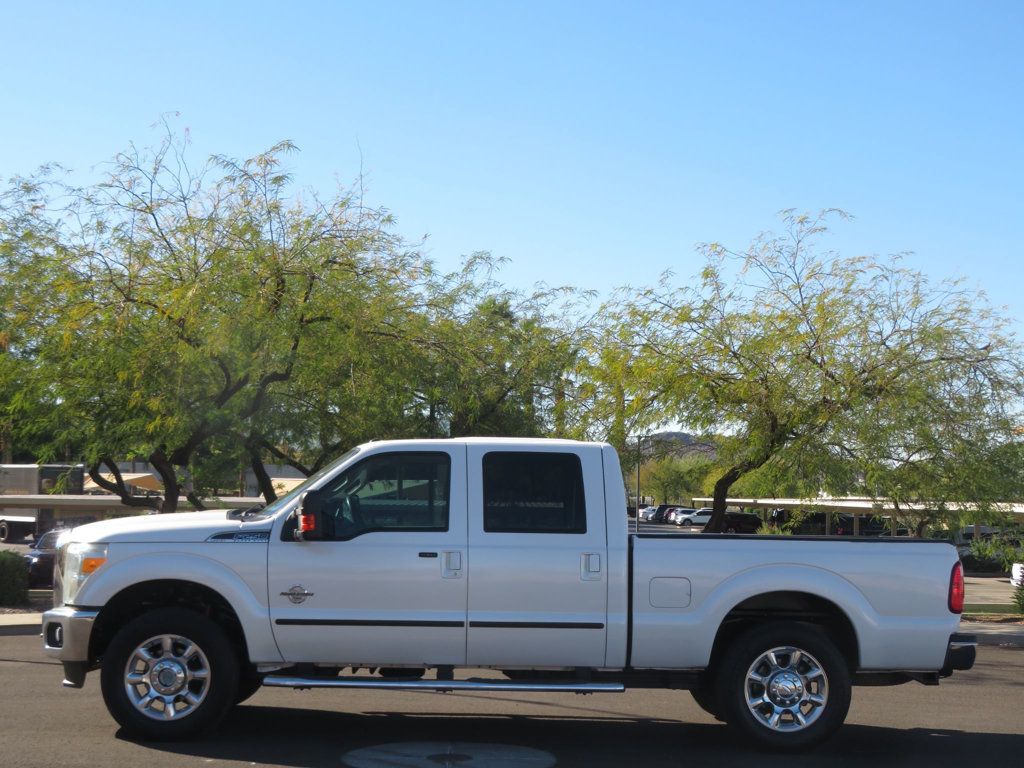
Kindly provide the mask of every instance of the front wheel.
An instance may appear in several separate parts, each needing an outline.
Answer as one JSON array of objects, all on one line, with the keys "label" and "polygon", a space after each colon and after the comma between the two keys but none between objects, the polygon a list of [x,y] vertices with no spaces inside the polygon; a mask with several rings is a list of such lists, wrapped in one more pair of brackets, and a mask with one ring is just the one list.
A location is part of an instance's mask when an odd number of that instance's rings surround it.
[{"label": "front wheel", "polygon": [[126,624],[113,638],[102,659],[101,684],[104,700],[113,718],[128,731],[143,738],[161,740],[184,738],[209,730],[216,726],[236,699],[240,664],[222,628],[207,617],[183,608],[162,608],[145,613]]},{"label": "front wheel", "polygon": [[239,704],[247,700],[257,692],[262,686],[262,676],[258,674],[255,665],[245,664],[240,669],[237,690],[234,703]]},{"label": "front wheel", "polygon": [[778,622],[753,627],[738,637],[727,650],[720,669],[717,700],[727,722],[759,745],[777,749],[801,749],[820,743],[842,725],[849,707],[851,695],[850,672],[845,658],[817,626],[792,622]]},{"label": "front wheel", "polygon": [[715,694],[714,689],[711,685],[703,684],[690,690],[691,696],[701,709],[712,716],[719,721],[724,721],[719,703]]}]

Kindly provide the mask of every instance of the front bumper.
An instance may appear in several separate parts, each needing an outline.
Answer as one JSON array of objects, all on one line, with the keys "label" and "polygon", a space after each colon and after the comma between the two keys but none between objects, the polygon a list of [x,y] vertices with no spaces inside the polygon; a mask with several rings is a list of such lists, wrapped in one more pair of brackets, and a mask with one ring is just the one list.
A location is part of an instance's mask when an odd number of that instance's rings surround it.
[{"label": "front bumper", "polygon": [[89,656],[89,644],[95,620],[99,613],[98,609],[62,606],[43,613],[42,621],[43,650],[46,654],[61,661],[64,668],[65,678],[63,684],[67,687],[81,688],[91,663]]},{"label": "front bumper", "polygon": [[976,658],[977,636],[961,633],[955,633],[950,636],[943,668],[939,672],[941,677],[948,677],[955,671],[969,670],[973,667]]}]

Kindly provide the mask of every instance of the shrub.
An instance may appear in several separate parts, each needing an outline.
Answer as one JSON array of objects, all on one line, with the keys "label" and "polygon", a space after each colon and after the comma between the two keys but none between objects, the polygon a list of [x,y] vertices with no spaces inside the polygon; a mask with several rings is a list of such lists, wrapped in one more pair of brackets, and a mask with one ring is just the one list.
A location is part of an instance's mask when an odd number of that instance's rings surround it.
[{"label": "shrub", "polygon": [[1024,615],[1024,581],[1018,586],[1016,587],[1013,596],[1013,602],[1016,607],[1019,614]]},{"label": "shrub", "polygon": [[971,542],[969,553],[962,557],[965,569],[978,572],[1007,573],[1014,563],[1024,559],[1024,551],[1016,541],[993,537],[989,539],[975,540]]},{"label": "shrub", "polygon": [[7,606],[25,605],[28,601],[28,570],[23,556],[13,551],[0,551],[0,605]]},{"label": "shrub", "polygon": [[756,532],[759,535],[791,535],[792,531],[787,527],[780,528],[770,523],[763,523]]}]

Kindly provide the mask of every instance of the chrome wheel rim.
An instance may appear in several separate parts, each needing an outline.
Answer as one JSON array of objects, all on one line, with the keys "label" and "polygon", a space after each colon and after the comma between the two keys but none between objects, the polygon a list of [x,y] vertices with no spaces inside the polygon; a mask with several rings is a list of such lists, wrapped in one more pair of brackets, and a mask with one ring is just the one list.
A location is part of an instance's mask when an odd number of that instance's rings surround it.
[{"label": "chrome wheel rim", "polygon": [[125,668],[124,679],[125,689],[134,708],[148,718],[163,721],[179,720],[193,713],[206,698],[210,685],[210,669],[208,659],[198,645],[186,638],[178,635],[166,634],[152,637],[137,646],[130,655]]},{"label": "chrome wheel rim", "polygon": [[772,731],[785,732],[801,731],[809,727],[821,717],[828,700],[828,678],[817,659],[805,650],[790,646],[779,646],[771,649],[760,655],[748,669],[744,691],[747,707],[758,723]]}]

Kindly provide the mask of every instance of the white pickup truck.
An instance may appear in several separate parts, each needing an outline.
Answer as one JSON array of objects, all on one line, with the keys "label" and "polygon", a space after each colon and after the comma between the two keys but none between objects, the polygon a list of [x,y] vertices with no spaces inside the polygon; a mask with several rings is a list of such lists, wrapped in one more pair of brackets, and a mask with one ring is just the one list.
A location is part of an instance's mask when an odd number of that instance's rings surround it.
[{"label": "white pickup truck", "polygon": [[[499,691],[615,692],[630,687],[689,689],[701,707],[762,745],[789,748],[815,744],[842,725],[854,684],[931,683],[974,664],[975,639],[957,632],[965,587],[954,547],[934,541],[629,533],[623,479],[615,451],[609,445],[558,440],[458,439],[373,442],[352,450],[288,495],[261,509],[136,517],[84,525],[63,537],[56,566],[55,607],[43,616],[44,650],[63,662],[66,687],[81,687],[88,671],[99,667],[104,700],[113,717],[128,730],[149,738],[178,738],[214,727],[231,707],[264,686]],[[500,670],[468,678],[465,668]]]}]

